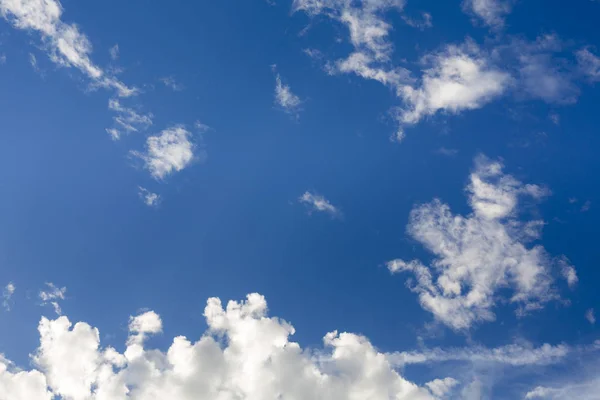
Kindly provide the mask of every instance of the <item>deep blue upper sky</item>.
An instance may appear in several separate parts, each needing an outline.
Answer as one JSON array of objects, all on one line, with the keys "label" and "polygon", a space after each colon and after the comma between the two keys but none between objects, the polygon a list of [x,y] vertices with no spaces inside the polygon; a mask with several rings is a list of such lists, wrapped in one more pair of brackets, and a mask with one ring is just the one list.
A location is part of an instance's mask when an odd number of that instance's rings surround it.
[{"label": "deep blue upper sky", "polygon": [[[129,317],[150,309],[161,315],[164,327],[150,345],[165,351],[178,334],[197,341],[206,328],[203,308],[208,297],[239,301],[254,291],[266,296],[270,314],[291,322],[297,331],[290,339],[309,349],[321,348],[323,335],[334,330],[364,335],[381,353],[466,348],[474,352],[516,344],[532,350],[545,344],[569,346],[571,354],[549,363],[533,362],[528,366],[463,359],[397,368],[403,377],[421,386],[437,377],[461,381],[439,399],[523,398],[537,386],[551,387],[553,372],[564,378],[564,392],[540,391],[540,398],[600,398],[568,391],[575,382],[592,387],[599,377],[590,372],[598,361],[591,348],[598,335],[585,313],[600,306],[597,237],[600,201],[597,110],[600,84],[600,3],[588,0],[560,1],[407,1],[403,9],[393,7],[394,0],[324,1],[325,9],[315,9],[316,1],[295,1],[313,8],[295,10],[291,1],[144,1],[62,2],[61,29],[48,33],[22,23],[17,10],[40,2],[32,0],[0,0],[0,99],[2,144],[0,151],[0,284],[17,287],[0,319],[0,351],[22,368],[44,370],[44,364],[29,357],[39,345],[39,316],[58,317],[39,295],[49,281],[68,290],[59,305],[72,322],[85,321],[100,330],[101,345],[124,351]],[[482,154],[520,182],[515,190],[502,186],[490,196],[514,195],[520,202],[506,219],[489,222],[503,227],[543,219],[542,234],[530,241],[521,238],[524,227],[515,228],[510,240],[528,249],[542,245],[552,289],[526,316],[515,315],[514,284],[496,282],[490,297],[495,320],[477,317],[466,329],[458,329],[422,303],[413,272],[389,273],[387,261],[420,259],[436,278],[447,265],[434,268],[437,255],[409,232],[411,210],[438,198],[455,214],[479,218],[469,203],[470,173],[478,174],[475,158]],[[402,67],[406,75],[397,82],[383,83],[338,66],[354,52],[376,57],[370,42],[353,43],[342,14],[366,18],[369,7],[381,7],[368,16],[388,22],[389,55],[369,65],[386,73]],[[119,97],[116,90],[67,58],[56,44],[64,27],[74,23],[90,43],[89,60],[107,76],[140,90],[135,96]],[[396,116],[416,105],[400,93],[407,87],[424,89],[427,76],[465,84],[473,100],[460,103],[460,92],[436,108],[443,93],[422,91],[426,111],[414,122],[396,121]],[[193,157],[169,154],[165,171],[152,167],[163,147],[153,154],[148,140],[176,126],[186,130],[177,145],[192,143]],[[106,130],[121,126],[112,118],[129,114],[108,109],[110,98],[153,121],[113,140]],[[478,74],[445,75],[441,69],[452,56],[476,62]],[[502,24],[478,16],[477,5],[510,4],[510,12],[499,13]],[[578,282],[569,287],[558,260],[564,255],[577,272]],[[431,14],[431,27],[410,27],[404,18],[422,21],[422,11]],[[529,198],[526,183],[546,188],[545,197]],[[495,264],[475,259],[472,270],[498,269]],[[400,143],[390,139],[400,127],[406,136]],[[502,89],[490,90],[488,80],[500,83]],[[117,44],[119,56],[111,60],[110,49]],[[154,204],[145,196],[154,193],[161,199]],[[470,263],[461,252],[457,266]],[[462,293],[474,288],[463,280]],[[0,391],[0,400],[16,398]],[[163,84],[170,77],[177,87]]]}]

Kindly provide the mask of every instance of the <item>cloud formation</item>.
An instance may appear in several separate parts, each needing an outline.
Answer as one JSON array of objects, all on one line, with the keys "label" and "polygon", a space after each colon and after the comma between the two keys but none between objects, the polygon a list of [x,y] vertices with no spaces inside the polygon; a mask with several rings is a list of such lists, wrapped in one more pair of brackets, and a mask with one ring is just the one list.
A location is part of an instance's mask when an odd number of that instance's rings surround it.
[{"label": "cloud formation", "polygon": [[148,137],[146,144],[146,150],[142,153],[133,150],[132,154],[142,159],[153,177],[158,180],[163,180],[168,176],[175,172],[181,171],[192,163],[194,159],[195,144],[191,140],[191,133],[182,126],[178,125],[164,130],[157,135]]},{"label": "cloud formation", "polygon": [[145,130],[153,124],[152,120],[153,116],[152,114],[140,114],[131,108],[123,106],[121,102],[117,99],[109,99],[109,110],[113,111],[116,115],[113,119],[115,124],[114,127],[105,130],[111,135],[112,140],[119,140],[124,133],[136,132]]},{"label": "cloud formation", "polygon": [[79,29],[77,25],[63,22],[61,18],[63,9],[60,3],[55,0],[0,0],[0,14],[16,28],[31,31],[36,31],[41,35],[43,42],[47,49],[51,60],[60,66],[77,68],[92,81],[93,86],[100,86],[114,89],[122,97],[127,97],[135,94],[137,90],[129,87],[114,77],[108,74],[90,59],[92,48],[90,41]]},{"label": "cloud formation", "polygon": [[11,282],[9,282],[5,287],[3,291],[3,305],[6,311],[10,311],[12,301],[11,300],[12,297],[16,289],[16,286]]},{"label": "cloud formation", "polygon": [[145,188],[140,186],[138,188],[138,193],[140,197],[144,203],[145,204],[150,207],[158,207],[161,201],[161,197],[159,194],[151,192]]},{"label": "cloud formation", "polygon": [[[422,307],[433,314],[436,319],[455,330],[466,330],[478,322],[495,320],[493,309],[497,301],[502,298],[501,289],[508,289],[513,292],[507,301],[518,306],[517,314],[522,315],[542,307],[547,301],[559,298],[553,285],[556,263],[540,245],[527,245],[531,240],[539,237],[543,221],[522,222],[517,217],[519,199],[527,197],[537,200],[547,195],[547,190],[537,185],[524,184],[513,177],[504,173],[502,163],[480,156],[476,160],[467,190],[472,213],[466,216],[456,215],[451,212],[449,206],[436,199],[430,203],[419,205],[412,210],[407,232],[435,256],[429,267],[415,259],[409,262],[399,259],[388,262],[387,266],[392,273],[411,272],[417,281],[409,284],[412,290],[418,294]],[[563,258],[559,258],[561,269],[572,268]]]},{"label": "cloud formation", "polygon": [[431,116],[440,111],[453,114],[457,114],[464,110],[470,110],[477,109],[504,93],[511,81],[510,75],[492,66],[482,51],[472,41],[460,46],[450,45],[440,52],[428,55],[423,60],[431,67],[424,70],[419,86],[404,85],[398,88],[399,95],[404,101],[405,105],[400,110],[398,117],[401,127],[396,139],[403,139],[402,126],[415,124],[425,117]]},{"label": "cloud formation", "polygon": [[333,217],[337,217],[341,216],[341,211],[330,203],[326,198],[320,195],[307,191],[299,198],[299,202],[307,206],[311,212],[314,211],[327,213]]},{"label": "cloud formation", "polygon": [[420,387],[402,377],[365,337],[349,333],[331,332],[324,336],[324,349],[304,349],[289,340],[295,329],[287,322],[267,315],[267,303],[260,294],[250,294],[244,302],[229,302],[225,308],[218,298],[210,298],[204,311],[208,329],[200,339],[192,341],[182,336],[176,337],[166,352],[145,348],[147,338],[162,331],[162,320],[152,311],[130,318],[128,339],[124,353],[120,353],[112,347],[100,347],[100,332],[83,321],[73,325],[65,315],[54,320],[42,318],[39,324],[40,346],[31,358],[36,369],[28,371],[18,369],[4,358],[0,358],[0,398],[15,400],[48,400],[57,395],[69,400],[126,400],[175,399],[179,400],[248,399],[324,399],[353,400],[357,399],[434,400],[454,384],[450,379],[429,382],[426,387]]},{"label": "cloud formation", "polygon": [[283,83],[280,75],[276,72],[275,79],[275,103],[283,110],[288,113],[297,117],[301,106],[302,102],[299,97],[292,92],[290,86]]},{"label": "cloud formation", "polygon": [[42,306],[43,305],[51,304],[53,308],[57,315],[62,315],[62,310],[59,303],[59,300],[64,300],[66,292],[66,287],[59,288],[54,283],[49,282],[46,283],[47,289],[45,290],[41,290],[38,295],[42,302]]},{"label": "cloud formation", "polygon": [[463,348],[440,349],[440,348],[409,352],[400,352],[387,354],[388,360],[393,364],[399,366],[404,366],[414,364],[428,364],[444,362],[451,362],[455,361],[477,363],[493,363],[514,366],[530,366],[535,365],[539,366],[555,364],[563,360],[571,353],[571,349],[565,345],[560,345],[554,346],[546,344],[536,348],[530,345],[514,344],[491,349],[480,346],[474,346]]},{"label": "cloud formation", "polygon": [[512,0],[463,0],[463,9],[468,13],[473,15],[479,19],[485,24],[493,28],[500,28],[504,26],[506,16],[511,12],[512,6]]}]

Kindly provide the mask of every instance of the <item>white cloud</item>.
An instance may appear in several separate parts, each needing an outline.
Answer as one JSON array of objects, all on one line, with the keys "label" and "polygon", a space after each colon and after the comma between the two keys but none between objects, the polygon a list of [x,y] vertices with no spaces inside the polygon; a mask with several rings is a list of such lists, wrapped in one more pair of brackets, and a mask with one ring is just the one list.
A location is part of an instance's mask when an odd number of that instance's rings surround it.
[{"label": "white cloud", "polygon": [[15,400],[51,400],[52,395],[47,389],[47,383],[45,375],[37,370],[29,371],[23,371],[14,367],[13,363],[3,357],[5,356],[0,355],[0,399]]},{"label": "white cloud", "polygon": [[306,205],[310,211],[314,211],[323,212],[335,217],[341,216],[340,210],[334,206],[324,197],[320,195],[312,193],[308,191],[299,197],[299,202]]},{"label": "white cloud", "polygon": [[183,85],[176,81],[174,77],[170,76],[168,77],[164,77],[159,80],[167,87],[173,90],[174,91],[180,91],[184,90],[185,87]]},{"label": "white cloud", "polygon": [[432,21],[432,17],[430,13],[426,12],[422,12],[421,15],[422,19],[421,20],[410,18],[407,16],[403,15],[402,18],[406,24],[412,27],[417,28],[422,30],[433,27]]},{"label": "white cloud", "polygon": [[463,9],[467,12],[475,16],[483,21],[487,25],[494,28],[500,28],[505,25],[504,17],[511,12],[512,4],[512,0],[463,0]]},{"label": "white cloud", "polygon": [[515,75],[517,83],[516,87],[523,98],[538,99],[551,104],[570,104],[576,102],[580,92],[574,81],[575,80],[574,67],[569,59],[559,56],[564,52],[565,44],[556,34],[541,35],[534,41],[530,42],[518,39],[512,39],[508,45],[500,46],[495,50],[497,57],[516,63]]},{"label": "white cloud", "polygon": [[572,266],[567,258],[563,256],[558,259],[557,263],[561,270],[562,277],[567,281],[569,288],[574,288],[578,282],[578,277],[575,268]]},{"label": "white cloud", "polygon": [[450,392],[451,392],[454,387],[460,382],[453,378],[448,377],[443,379],[436,379],[430,382],[426,383],[426,385],[433,394],[438,397],[443,397]]},{"label": "white cloud", "polygon": [[576,55],[577,59],[580,70],[587,78],[593,82],[597,82],[600,81],[600,57],[595,55],[587,49],[582,49],[578,51],[577,50]]},{"label": "white cloud", "polygon": [[134,109],[123,106],[118,99],[109,99],[109,109],[117,114],[113,119],[115,123],[115,126],[106,130],[111,136],[112,140],[119,140],[124,133],[136,132],[145,130],[151,126],[153,122],[152,120],[153,116],[152,114],[139,114]]},{"label": "white cloud", "polygon": [[109,54],[112,60],[115,61],[119,58],[120,49],[118,44],[115,44],[114,46],[109,49]]},{"label": "white cloud", "polygon": [[[160,318],[153,311],[130,319],[130,336],[123,354],[110,347],[101,348],[99,330],[83,322],[74,325],[64,316],[52,321],[43,317],[39,324],[40,344],[32,359],[38,370],[18,371],[6,360],[0,358],[0,397],[13,400],[48,399],[57,395],[69,400],[126,400],[175,399],[179,400],[246,399],[325,399],[348,400],[365,399],[432,400],[438,399],[428,389],[409,382],[396,371],[383,354],[378,352],[365,337],[349,333],[330,332],[324,338],[325,349],[304,349],[289,340],[295,329],[287,322],[267,315],[267,303],[261,295],[251,293],[245,302],[229,302],[225,309],[218,298],[209,299],[204,313],[209,329],[195,342],[182,336],[176,337],[166,352],[145,348],[145,338],[162,330]],[[441,383],[433,381],[432,390],[443,390]],[[452,386],[453,381],[445,380],[445,386]]]},{"label": "white cloud", "polygon": [[402,86],[398,90],[405,103],[398,116],[401,125],[409,125],[418,123],[422,118],[433,115],[440,111],[456,114],[464,110],[471,110],[480,108],[493,99],[503,94],[511,80],[510,75],[491,66],[487,58],[474,43],[468,43],[462,46],[448,46],[443,51],[425,57],[425,61],[432,66],[428,69],[424,70],[420,86],[416,87],[409,85]]},{"label": "white cloud", "polygon": [[570,354],[571,350],[567,345],[560,345],[554,346],[546,344],[536,348],[528,344],[511,344],[504,346],[490,349],[480,346],[473,346],[465,348],[435,349],[426,349],[419,351],[391,353],[387,355],[389,361],[393,364],[401,367],[414,364],[428,364],[448,362],[493,363],[515,366],[529,366],[536,365],[541,366],[555,364],[563,360]]},{"label": "white cloud", "polygon": [[42,301],[42,305],[50,304],[53,308],[57,315],[62,315],[62,310],[59,303],[59,300],[64,300],[66,292],[66,287],[59,288],[52,283],[46,283],[47,290],[43,290],[39,292],[39,297]]},{"label": "white cloud", "polygon": [[182,170],[191,164],[194,159],[194,153],[195,145],[190,141],[191,133],[182,126],[178,125],[164,130],[158,135],[148,137],[146,144],[146,151],[142,153],[135,151],[131,153],[145,161],[145,166],[150,172],[155,179],[162,180],[171,174]]},{"label": "white cloud", "polygon": [[345,0],[293,0],[293,11],[303,11],[312,16],[323,14],[346,25],[349,31],[351,44],[359,51],[365,52],[380,61],[388,60],[393,47],[387,38],[392,26],[383,19],[383,15],[388,11],[393,10],[401,11],[405,5],[405,0],[361,0],[357,1]]},{"label": "white cloud", "polygon": [[6,62],[7,58],[5,54],[3,53],[1,54],[0,55],[0,65],[4,65]]},{"label": "white cloud", "polygon": [[136,93],[136,89],[130,88],[112,76],[107,74],[90,60],[92,49],[90,41],[84,34],[80,32],[78,26],[74,24],[67,24],[61,20],[62,10],[61,4],[55,0],[0,0],[0,14],[16,28],[36,31],[40,34],[47,49],[51,60],[61,66],[77,68],[91,80],[94,86],[110,87],[116,90],[119,96],[126,97]]},{"label": "white cloud", "polygon": [[525,399],[565,400],[571,400],[575,399],[582,400],[594,400],[598,399],[598,393],[600,393],[600,378],[595,377],[586,381],[575,383],[569,383],[559,387],[551,387],[539,386],[526,394]]},{"label": "white cloud", "polygon": [[503,164],[480,156],[476,160],[467,190],[472,213],[466,216],[452,214],[449,206],[436,199],[430,203],[419,205],[412,210],[407,232],[436,256],[429,267],[416,260],[411,261],[395,260],[388,262],[387,266],[392,273],[412,272],[417,280],[410,288],[418,294],[422,307],[432,313],[435,318],[455,330],[467,329],[477,322],[495,320],[493,310],[495,303],[511,290],[513,294],[506,300],[518,306],[518,316],[540,308],[548,301],[558,297],[553,286],[555,262],[540,245],[528,246],[528,242],[539,237],[539,229],[544,225],[540,220],[524,223],[517,219],[517,208],[520,197],[539,199],[548,193],[540,186],[522,183],[511,176],[503,173]]},{"label": "white cloud", "polygon": [[12,297],[16,289],[16,286],[11,282],[9,282],[5,287],[3,291],[3,299],[4,297],[3,304],[5,310],[10,311],[12,301],[11,300]]},{"label": "white cloud", "polygon": [[299,97],[292,92],[290,86],[282,83],[281,76],[276,72],[275,81],[276,79],[275,92],[275,100],[276,104],[280,107],[286,112],[297,116],[301,106],[302,102]]},{"label": "white cloud", "polygon": [[140,197],[147,206],[152,207],[156,207],[160,204],[161,200],[161,196],[156,193],[151,192],[143,187],[139,186],[138,189],[138,193]]},{"label": "white cloud", "polygon": [[593,308],[589,309],[588,309],[585,314],[585,318],[587,319],[590,324],[594,325],[596,322],[595,312]]}]

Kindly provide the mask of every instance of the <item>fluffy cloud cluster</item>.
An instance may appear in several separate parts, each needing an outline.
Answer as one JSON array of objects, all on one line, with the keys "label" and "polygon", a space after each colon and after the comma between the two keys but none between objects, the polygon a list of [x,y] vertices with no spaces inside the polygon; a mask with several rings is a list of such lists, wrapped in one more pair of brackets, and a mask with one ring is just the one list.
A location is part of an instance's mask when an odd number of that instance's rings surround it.
[{"label": "fluffy cloud cluster", "polygon": [[191,133],[182,126],[175,126],[164,130],[157,135],[148,137],[146,144],[146,151],[142,153],[134,151],[132,154],[142,159],[145,163],[146,167],[154,178],[161,180],[173,173],[182,170],[192,163],[194,159],[194,152],[195,146],[191,139]]},{"label": "fluffy cloud cluster", "polygon": [[85,74],[92,81],[94,85],[114,88],[120,96],[132,96],[137,90],[128,87],[116,78],[108,74],[102,69],[93,63],[90,58],[92,47],[88,39],[75,24],[67,24],[61,20],[63,8],[57,0],[0,0],[0,14],[18,29],[35,31],[39,33],[48,49],[51,60],[60,65],[68,67],[75,67]]},{"label": "fluffy cloud cluster", "polygon": [[68,400],[195,399],[298,399],[379,400],[383,399],[432,400],[441,397],[458,383],[451,379],[437,380],[420,387],[406,380],[393,368],[384,355],[376,350],[366,338],[354,334],[331,332],[324,337],[325,348],[318,351],[302,350],[298,344],[289,340],[295,329],[285,321],[267,316],[267,305],[262,295],[250,294],[245,302],[229,302],[225,309],[218,298],[209,299],[204,312],[209,330],[195,343],[184,337],[176,337],[166,352],[144,348],[146,338],[162,331],[162,320],[152,311],[130,319],[130,334],[123,354],[110,347],[101,348],[99,330],[83,322],[74,325],[64,316],[52,321],[43,317],[39,324],[40,346],[32,357],[37,369],[30,371],[19,370],[4,358],[0,358],[0,398],[14,400],[49,400],[55,396]]},{"label": "fluffy cloud cluster", "polygon": [[510,13],[512,6],[512,0],[463,0],[463,9],[477,17],[484,23],[489,26],[495,28],[499,28],[503,26],[505,16]]},{"label": "fluffy cloud cluster", "polygon": [[[464,110],[478,109],[503,93],[511,80],[510,75],[491,66],[487,58],[475,44],[469,42],[462,46],[448,46],[441,52],[427,56],[424,61],[432,66],[424,71],[419,87],[404,85],[397,89],[405,104],[398,117],[401,125],[414,124],[420,121],[424,117],[433,115],[440,111],[456,114]],[[402,138],[400,131],[398,139]]]},{"label": "fluffy cloud cluster", "polygon": [[[545,302],[557,298],[553,284],[553,268],[555,263],[540,245],[528,246],[529,241],[538,237],[543,221],[522,222],[516,217],[519,198],[526,197],[541,199],[547,191],[538,185],[524,184],[513,177],[503,173],[503,164],[480,156],[471,175],[467,190],[472,213],[466,216],[456,215],[451,212],[449,206],[436,199],[430,203],[419,205],[411,212],[408,233],[436,256],[429,267],[417,260],[407,262],[399,259],[391,261],[386,265],[392,273],[409,272],[414,274],[417,282],[410,287],[418,294],[422,307],[432,313],[437,319],[455,330],[467,329],[476,322],[495,320],[493,309],[497,299],[502,297],[499,289],[511,289],[512,295],[506,300],[519,306],[518,313],[522,314],[542,307]],[[576,279],[575,270],[569,265],[573,275],[571,281]],[[567,263],[566,258],[561,258],[562,262]]]}]

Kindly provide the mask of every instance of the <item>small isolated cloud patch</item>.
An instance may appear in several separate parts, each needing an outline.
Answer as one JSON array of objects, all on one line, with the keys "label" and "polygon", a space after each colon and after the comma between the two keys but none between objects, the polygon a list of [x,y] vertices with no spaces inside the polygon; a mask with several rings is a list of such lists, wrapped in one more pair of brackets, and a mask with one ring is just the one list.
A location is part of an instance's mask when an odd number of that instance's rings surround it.
[{"label": "small isolated cloud patch", "polygon": [[595,312],[593,308],[592,309],[588,309],[585,314],[585,318],[587,319],[590,324],[594,325],[596,322]]},{"label": "small isolated cloud patch", "polygon": [[277,106],[278,106],[287,113],[293,115],[297,117],[301,109],[302,102],[299,97],[292,92],[290,86],[283,83],[280,75],[276,72],[275,81],[275,102]]},{"label": "small isolated cloud patch", "polygon": [[173,173],[181,171],[190,165],[194,159],[195,144],[191,140],[191,133],[182,126],[178,125],[164,130],[157,135],[148,137],[146,144],[146,150],[142,153],[135,151],[132,152],[133,155],[140,158],[144,161],[146,168],[155,179],[162,180]]},{"label": "small isolated cloud patch", "polygon": [[3,291],[3,305],[6,311],[10,311],[11,307],[12,301],[11,299],[14,293],[15,293],[16,287],[12,282],[9,282],[5,287]]},{"label": "small isolated cloud patch", "polygon": [[170,76],[168,77],[164,77],[159,80],[164,84],[162,85],[164,85],[174,91],[183,91],[185,88],[182,84],[176,81],[174,77]]},{"label": "small isolated cloud patch", "polygon": [[145,188],[140,186],[138,188],[138,193],[140,197],[144,203],[145,204],[150,207],[158,207],[161,201],[161,196],[156,193],[151,192]]},{"label": "small isolated cloud patch", "polygon": [[153,114],[140,114],[131,108],[123,106],[121,102],[117,99],[109,99],[109,110],[113,111],[116,115],[113,119],[114,123],[113,127],[105,130],[111,135],[112,140],[119,140],[124,133],[129,133],[143,131],[149,128],[153,123]]},{"label": "small isolated cloud patch", "polygon": [[308,191],[299,197],[299,202],[307,206],[310,212],[322,212],[328,214],[333,217],[340,217],[341,213],[339,209],[334,206],[324,197],[320,195],[312,193]]},{"label": "small isolated cloud patch", "polygon": [[39,292],[39,297],[42,301],[42,305],[50,304],[53,308],[57,315],[62,315],[62,310],[60,306],[59,301],[64,300],[67,289],[64,287],[60,288],[52,283],[46,283],[47,289]]}]

